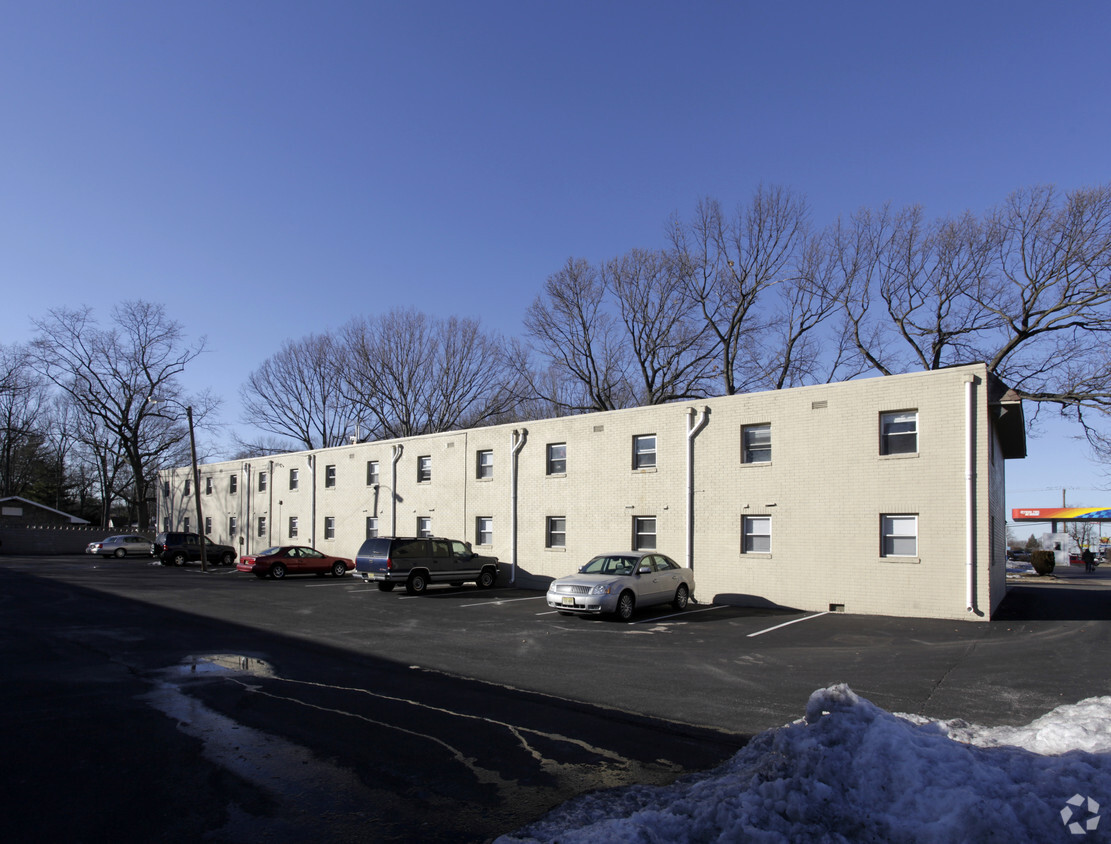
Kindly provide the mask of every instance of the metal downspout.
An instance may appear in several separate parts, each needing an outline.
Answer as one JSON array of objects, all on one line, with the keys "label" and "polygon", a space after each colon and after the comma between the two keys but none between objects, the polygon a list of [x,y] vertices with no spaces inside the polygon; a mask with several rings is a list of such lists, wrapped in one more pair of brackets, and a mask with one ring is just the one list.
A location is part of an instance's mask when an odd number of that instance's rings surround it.
[{"label": "metal downspout", "polygon": [[397,531],[396,523],[397,517],[397,466],[403,452],[403,444],[394,444],[392,448],[391,489],[392,508],[391,509],[391,536],[397,536]]},{"label": "metal downspout", "polygon": [[511,441],[511,552],[510,585],[515,584],[517,570],[518,540],[518,455],[523,448],[527,437],[527,429],[513,429]]},{"label": "metal downspout", "polygon": [[707,424],[710,411],[710,407],[704,407],[699,418],[695,421],[696,408],[688,408],[687,431],[687,467],[686,490],[687,505],[686,520],[686,565],[687,569],[693,569],[694,535],[694,440]]},{"label": "metal downspout", "polygon": [[974,465],[974,427],[973,398],[974,376],[968,374],[965,386],[966,432],[966,460],[965,464],[966,484],[966,611],[972,613],[975,609],[975,558],[974,525],[975,509],[974,498],[975,488]]},{"label": "metal downspout", "polygon": [[244,481],[244,508],[245,512],[244,519],[244,554],[251,554],[251,527],[250,523],[251,515],[251,502],[250,498],[251,488],[251,463],[243,463]]}]

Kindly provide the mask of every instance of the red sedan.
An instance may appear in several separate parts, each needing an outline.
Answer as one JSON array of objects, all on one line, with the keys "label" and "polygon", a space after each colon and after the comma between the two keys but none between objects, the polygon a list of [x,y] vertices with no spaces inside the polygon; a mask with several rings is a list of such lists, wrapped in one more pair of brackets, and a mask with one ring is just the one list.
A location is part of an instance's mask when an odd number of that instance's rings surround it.
[{"label": "red sedan", "polygon": [[282,579],[288,574],[331,574],[336,577],[341,577],[355,568],[354,562],[349,559],[326,555],[312,548],[303,546],[281,546],[266,549],[253,555],[242,556],[237,564],[237,570],[252,573],[259,578],[271,577],[275,579]]}]

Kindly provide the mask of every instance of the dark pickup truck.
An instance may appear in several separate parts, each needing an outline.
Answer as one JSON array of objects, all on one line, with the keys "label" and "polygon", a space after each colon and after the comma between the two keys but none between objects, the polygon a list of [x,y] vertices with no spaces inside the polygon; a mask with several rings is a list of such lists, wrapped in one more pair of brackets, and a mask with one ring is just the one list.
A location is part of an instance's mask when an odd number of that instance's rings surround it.
[{"label": "dark pickup truck", "polygon": [[375,537],[365,540],[356,557],[356,571],[368,582],[374,581],[380,591],[392,591],[397,584],[404,584],[409,594],[422,594],[431,582],[443,582],[457,585],[473,580],[480,588],[488,588],[494,585],[498,572],[498,558],[476,554],[468,543],[443,538]]}]

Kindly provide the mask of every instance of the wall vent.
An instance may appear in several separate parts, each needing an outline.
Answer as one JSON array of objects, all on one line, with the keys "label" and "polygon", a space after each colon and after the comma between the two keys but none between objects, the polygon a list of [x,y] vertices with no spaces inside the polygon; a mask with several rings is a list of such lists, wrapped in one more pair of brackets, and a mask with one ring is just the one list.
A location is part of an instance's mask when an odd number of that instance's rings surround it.
[{"label": "wall vent", "polygon": [[845,604],[831,603],[829,605],[829,612],[834,613],[843,613],[845,610]]},{"label": "wall vent", "polygon": [[594,425],[593,428],[593,432],[603,432],[604,430],[604,425]]},{"label": "wall vent", "polygon": [[821,400],[819,401],[813,401],[811,407],[812,405],[812,410],[823,409],[827,408],[828,404],[828,400]]}]

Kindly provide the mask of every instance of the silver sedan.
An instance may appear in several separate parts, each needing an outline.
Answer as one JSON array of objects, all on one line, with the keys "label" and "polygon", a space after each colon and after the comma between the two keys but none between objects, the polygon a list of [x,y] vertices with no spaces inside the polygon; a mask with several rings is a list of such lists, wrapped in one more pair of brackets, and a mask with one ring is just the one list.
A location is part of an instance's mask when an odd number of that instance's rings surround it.
[{"label": "silver sedan", "polygon": [[122,558],[129,555],[136,556],[153,556],[154,550],[152,542],[149,538],[136,535],[119,535],[109,537],[99,542],[91,542],[86,548],[85,553]]},{"label": "silver sedan", "polygon": [[593,558],[575,574],[556,579],[550,584],[547,594],[547,604],[565,614],[614,614],[624,621],[630,621],[636,608],[670,603],[673,608],[680,611],[686,608],[694,593],[695,586],[693,572],[680,566],[668,557],[653,551],[605,553]]}]

